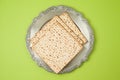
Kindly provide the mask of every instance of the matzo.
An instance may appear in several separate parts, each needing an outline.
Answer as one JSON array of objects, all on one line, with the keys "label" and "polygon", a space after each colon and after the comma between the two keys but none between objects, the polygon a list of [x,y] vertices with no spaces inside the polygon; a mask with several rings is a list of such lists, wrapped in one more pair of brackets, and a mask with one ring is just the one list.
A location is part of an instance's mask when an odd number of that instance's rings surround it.
[{"label": "matzo", "polygon": [[[48,31],[44,31],[46,32],[43,34],[42,35],[44,35],[44,36],[40,38],[40,40],[36,44],[32,46],[32,50],[36,52],[43,60],[55,73],[59,73],[74,57],[81,51],[83,47],[80,45],[79,45],[78,41],[71,36],[57,21],[56,23],[54,23],[51,27],[48,22],[48,24],[47,24],[48,26],[43,26],[48,28]],[[41,36],[41,34],[39,34],[40,36]],[[42,31],[41,29],[40,31]]]},{"label": "matzo", "polygon": [[79,38],[83,40],[84,43],[88,42],[87,41],[86,37],[85,37],[79,29],[74,23],[71,18],[67,12],[65,12],[63,13],[59,16],[66,25],[72,30],[73,30],[76,35],[78,35]]}]

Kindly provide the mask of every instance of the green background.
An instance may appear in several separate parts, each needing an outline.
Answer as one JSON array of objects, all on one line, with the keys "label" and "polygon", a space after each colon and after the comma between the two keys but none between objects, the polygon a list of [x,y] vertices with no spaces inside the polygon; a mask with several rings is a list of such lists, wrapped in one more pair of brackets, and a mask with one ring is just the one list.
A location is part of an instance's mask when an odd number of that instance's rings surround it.
[{"label": "green background", "polygon": [[[118,0],[0,0],[0,80],[120,80],[120,1]],[[69,6],[81,12],[88,20],[95,34],[95,43],[94,48],[87,62],[86,62],[79,68],[75,70],[70,73],[62,74],[59,75],[47,72],[43,68],[39,68],[33,60],[32,60],[26,47],[25,39],[26,35],[26,32],[29,26],[32,22],[32,19],[37,16],[40,12],[45,10],[49,7],[51,6],[55,6],[58,5],[64,5]]]}]

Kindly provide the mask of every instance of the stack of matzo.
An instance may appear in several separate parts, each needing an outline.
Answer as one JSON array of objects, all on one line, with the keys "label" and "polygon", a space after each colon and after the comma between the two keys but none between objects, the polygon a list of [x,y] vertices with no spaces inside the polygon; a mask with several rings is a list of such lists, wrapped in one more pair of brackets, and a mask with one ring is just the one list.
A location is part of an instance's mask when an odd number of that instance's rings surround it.
[{"label": "stack of matzo", "polygon": [[32,45],[31,47],[34,52],[51,68],[55,73],[59,73],[75,56],[82,50],[83,46],[87,41],[87,40],[80,30],[79,29],[74,23],[70,17],[67,12],[65,12],[59,16],[56,16],[44,25],[35,35],[30,41]]}]

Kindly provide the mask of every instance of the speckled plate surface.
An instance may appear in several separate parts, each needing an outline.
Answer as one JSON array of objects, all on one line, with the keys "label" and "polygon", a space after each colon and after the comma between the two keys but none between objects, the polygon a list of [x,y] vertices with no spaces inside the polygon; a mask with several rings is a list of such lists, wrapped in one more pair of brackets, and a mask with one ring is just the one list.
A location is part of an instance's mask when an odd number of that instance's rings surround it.
[{"label": "speckled plate surface", "polygon": [[72,19],[75,23],[80,29],[83,34],[84,34],[88,41],[84,46],[84,48],[69,64],[59,73],[64,73],[69,72],[75,69],[81,65],[81,63],[87,60],[90,53],[93,47],[94,39],[94,35],[92,30],[86,19],[84,18],[80,12],[78,12],[71,8],[66,6],[55,6],[51,7],[44,11],[40,13],[38,17],[34,18],[34,19],[28,30],[26,37],[26,44],[31,56],[32,56],[33,60],[41,67],[42,67],[48,71],[53,72],[49,67],[50,66],[45,65],[47,64],[43,62],[45,61],[41,61],[43,60],[31,50],[30,45],[31,45],[29,41],[29,39],[33,37],[34,35],[45,23],[56,15],[59,15],[64,12],[67,11]]}]

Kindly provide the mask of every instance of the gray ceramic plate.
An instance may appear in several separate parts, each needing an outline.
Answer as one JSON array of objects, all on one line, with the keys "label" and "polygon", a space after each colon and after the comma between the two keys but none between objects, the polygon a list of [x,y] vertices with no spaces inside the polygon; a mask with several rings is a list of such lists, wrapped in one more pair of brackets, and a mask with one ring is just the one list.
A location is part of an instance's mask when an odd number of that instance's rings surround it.
[{"label": "gray ceramic plate", "polygon": [[34,18],[34,19],[31,25],[28,30],[26,38],[26,44],[31,56],[32,56],[33,60],[41,67],[42,67],[48,71],[53,72],[49,67],[50,66],[45,65],[47,64],[43,62],[45,61],[42,61],[42,59],[32,51],[30,47],[31,45],[29,41],[29,39],[33,37],[34,35],[45,23],[56,15],[59,15],[64,12],[67,11],[70,15],[72,19],[80,29],[83,34],[84,34],[88,41],[84,46],[84,49],[65,67],[60,73],[70,72],[71,71],[75,69],[81,65],[81,63],[87,60],[88,56],[90,53],[93,47],[94,37],[93,32],[90,26],[85,18],[84,19],[80,12],[78,12],[71,8],[66,6],[54,6],[52,7],[51,7],[45,11],[40,13],[38,17]]}]

